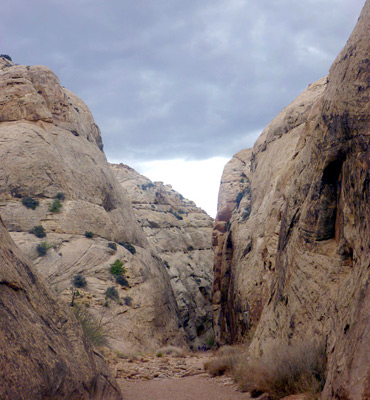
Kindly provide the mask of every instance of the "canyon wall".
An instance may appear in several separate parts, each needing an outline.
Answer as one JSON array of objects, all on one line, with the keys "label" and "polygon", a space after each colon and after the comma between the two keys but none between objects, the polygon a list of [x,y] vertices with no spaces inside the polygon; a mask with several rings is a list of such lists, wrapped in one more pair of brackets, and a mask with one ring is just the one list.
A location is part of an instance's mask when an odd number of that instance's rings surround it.
[{"label": "canyon wall", "polygon": [[238,153],[226,168],[221,187],[219,212],[215,222],[214,239],[215,248],[214,321],[218,341],[222,343],[251,340],[251,352],[257,355],[263,353],[274,343],[287,343],[315,338],[325,343],[327,356],[327,377],[322,399],[370,399],[370,350],[369,346],[370,296],[369,286],[370,218],[369,198],[370,190],[370,85],[369,42],[370,22],[370,2],[367,1],[352,35],[332,66],[328,77],[311,85],[266,128],[252,150]]},{"label": "canyon wall", "polygon": [[60,304],[49,292],[42,281],[38,279],[32,266],[13,242],[0,219],[0,303],[1,307],[0,318],[0,398],[5,399],[103,399],[122,399],[117,383],[110,375],[101,355],[93,349],[85,337],[79,324],[72,313]]},{"label": "canyon wall", "polygon": [[[60,85],[58,78],[48,68],[41,66],[18,66],[0,57],[0,214],[14,241],[34,263],[38,273],[44,278],[49,288],[68,304],[72,301],[71,281],[78,274],[85,278],[87,285],[75,291],[75,301],[86,306],[95,317],[103,322],[109,334],[109,344],[115,350],[123,352],[136,349],[154,349],[165,344],[187,345],[188,340],[184,330],[165,265],[149,242],[137,221],[129,201],[123,189],[116,179],[104,155],[100,131],[86,105],[75,95]],[[109,267],[118,259],[122,262],[125,271],[124,278],[118,282]],[[35,228],[42,226],[46,235],[43,239],[35,235]],[[36,250],[43,242],[46,254],[41,254]]]},{"label": "canyon wall", "polygon": [[180,313],[182,323],[193,348],[212,342],[212,317],[211,292],[213,277],[213,252],[211,240],[212,234],[213,219],[191,201],[186,199],[169,185],[165,185],[161,182],[152,182],[125,164],[113,164],[112,169],[131,202],[138,221],[149,241],[165,264],[166,268]]}]

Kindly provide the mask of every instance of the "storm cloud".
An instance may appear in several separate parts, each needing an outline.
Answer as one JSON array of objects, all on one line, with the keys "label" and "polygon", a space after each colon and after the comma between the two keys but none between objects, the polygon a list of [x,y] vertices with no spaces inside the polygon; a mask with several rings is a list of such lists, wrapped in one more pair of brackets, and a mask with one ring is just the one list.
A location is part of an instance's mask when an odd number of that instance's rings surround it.
[{"label": "storm cloud", "polygon": [[31,0],[13,0],[2,4],[2,23],[0,27],[0,52],[10,55],[16,63],[30,65],[43,64],[51,68],[59,77],[63,85],[77,94],[88,104],[101,130],[108,159],[115,161],[145,161],[178,158],[199,160],[217,156],[228,157],[240,149],[252,146],[257,136],[276,114],[312,82],[327,74],[331,64],[345,43],[356,22],[365,0],[159,0]]}]

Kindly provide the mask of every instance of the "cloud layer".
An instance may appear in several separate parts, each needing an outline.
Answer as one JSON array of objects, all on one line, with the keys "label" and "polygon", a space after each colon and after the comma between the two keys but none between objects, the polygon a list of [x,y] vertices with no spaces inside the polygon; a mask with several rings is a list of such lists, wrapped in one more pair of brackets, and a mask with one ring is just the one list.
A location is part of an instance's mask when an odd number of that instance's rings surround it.
[{"label": "cloud layer", "polygon": [[254,143],[256,137],[272,118],[310,83],[325,75],[337,54],[344,45],[359,15],[364,0],[167,0],[63,0],[13,0],[2,5],[2,23],[0,29],[1,53],[10,54],[15,62],[28,65],[39,64],[48,65],[60,78],[62,84],[78,94],[90,107],[102,131],[106,154],[110,160],[127,162],[131,160],[142,161],[179,158],[202,159],[218,156],[230,157],[235,152]]}]

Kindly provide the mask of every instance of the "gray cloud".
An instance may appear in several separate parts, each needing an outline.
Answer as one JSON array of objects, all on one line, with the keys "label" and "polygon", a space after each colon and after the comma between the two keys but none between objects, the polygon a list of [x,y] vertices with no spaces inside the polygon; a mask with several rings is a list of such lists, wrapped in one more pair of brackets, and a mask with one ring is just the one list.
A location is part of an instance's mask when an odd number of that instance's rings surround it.
[{"label": "gray cloud", "polygon": [[111,159],[124,161],[128,159],[147,160],[181,157],[199,159],[215,156],[229,156],[246,146],[251,146],[257,135],[278,112],[291,101],[310,83],[325,75],[337,54],[344,45],[357,19],[364,0],[192,0],[185,1],[171,0],[63,0],[14,0],[2,5],[2,24],[0,28],[0,52],[10,54],[15,62],[29,65],[42,64],[49,66],[59,77],[62,84],[79,95],[90,107],[102,131],[106,154]]}]

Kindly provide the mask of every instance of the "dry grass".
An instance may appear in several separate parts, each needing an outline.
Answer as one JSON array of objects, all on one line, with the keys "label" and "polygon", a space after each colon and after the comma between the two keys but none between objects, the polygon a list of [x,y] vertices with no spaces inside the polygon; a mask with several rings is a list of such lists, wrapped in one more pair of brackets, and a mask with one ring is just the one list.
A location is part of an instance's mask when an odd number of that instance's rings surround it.
[{"label": "dry grass", "polygon": [[272,347],[259,359],[240,363],[233,371],[236,380],[240,385],[242,389],[256,395],[268,392],[273,399],[279,399],[290,394],[309,393],[312,398],[316,398],[317,393],[321,392],[325,383],[325,373],[326,361],[325,346],[312,342],[306,342],[288,346],[280,345]]},{"label": "dry grass", "polygon": [[156,356],[159,357],[160,357],[164,355],[170,355],[176,357],[185,357],[185,351],[181,348],[174,346],[167,346],[162,348],[161,348],[156,351]]},{"label": "dry grass", "polygon": [[242,353],[240,348],[229,346],[224,346],[219,349],[216,355],[216,357],[204,363],[204,368],[209,374],[213,376],[217,376],[222,375],[228,372],[232,373],[237,367],[241,363]]}]

